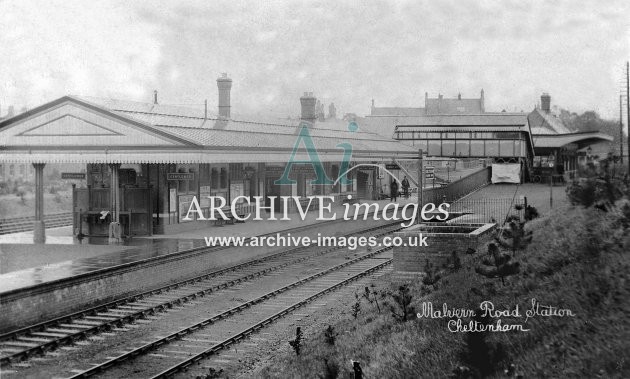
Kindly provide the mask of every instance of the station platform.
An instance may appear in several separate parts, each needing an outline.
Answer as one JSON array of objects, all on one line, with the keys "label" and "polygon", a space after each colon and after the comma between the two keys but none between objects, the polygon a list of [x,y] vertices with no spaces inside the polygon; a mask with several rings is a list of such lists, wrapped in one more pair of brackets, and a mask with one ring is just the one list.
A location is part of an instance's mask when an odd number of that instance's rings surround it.
[{"label": "station platform", "polygon": [[[310,211],[303,222],[297,213],[290,214],[291,220],[265,221],[251,221],[215,227],[209,220],[207,226],[174,234],[145,237],[134,237],[118,244],[108,244],[108,238],[86,238],[79,240],[72,236],[72,227],[66,227],[47,229],[46,244],[33,244],[33,232],[28,232],[0,235],[0,296],[5,292],[17,290],[110,268],[123,264],[141,261],[206,246],[204,237],[222,237],[237,236],[248,237],[279,233],[299,227],[321,225],[311,229],[324,235],[335,235],[344,231],[339,222],[366,222],[361,219],[357,221],[317,221],[317,212]],[[221,250],[209,253],[209,264],[214,264],[218,267],[236,263],[282,249],[277,247],[258,247],[254,248],[231,249],[229,254],[222,254]],[[402,206],[410,202],[416,202],[418,198],[410,197],[409,199],[399,198],[398,203]],[[331,209],[337,212],[337,219],[343,218],[343,209],[340,204]],[[390,201],[386,200],[369,202],[379,204],[381,210]]]}]

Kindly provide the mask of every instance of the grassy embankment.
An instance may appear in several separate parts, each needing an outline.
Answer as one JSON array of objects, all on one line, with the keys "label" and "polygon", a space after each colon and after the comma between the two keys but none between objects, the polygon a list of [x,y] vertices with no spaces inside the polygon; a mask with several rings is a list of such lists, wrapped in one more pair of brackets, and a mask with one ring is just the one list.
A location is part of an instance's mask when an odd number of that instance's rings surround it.
[{"label": "grassy embankment", "polygon": [[[599,210],[569,207],[544,218],[528,223],[527,228],[534,232],[532,243],[513,258],[520,262],[520,273],[506,278],[504,286],[499,279],[489,279],[475,273],[474,267],[479,264],[485,251],[469,256],[462,256],[462,268],[454,270],[434,284],[410,283],[411,304],[417,312],[425,301],[431,301],[437,310],[445,303],[451,308],[477,309],[482,301],[490,300],[497,309],[513,309],[518,304],[521,317],[499,317],[486,320],[493,324],[500,318],[503,324],[519,324],[529,331],[470,333],[449,333],[447,318],[431,319],[412,317],[405,323],[393,315],[390,306],[401,312],[392,295],[398,293],[400,283],[387,276],[377,281],[371,290],[388,294],[377,298],[381,310],[379,314],[375,303],[362,298],[359,312],[354,319],[350,303],[334,327],[334,338],[326,338],[323,329],[318,337],[303,340],[300,356],[292,352],[277,355],[260,374],[265,377],[296,378],[352,378],[351,360],[360,361],[365,378],[510,377],[630,377],[629,261],[630,242],[629,215],[618,212],[605,213]],[[535,297],[541,304],[570,310],[575,316],[534,316],[525,321],[526,313]],[[462,318],[465,325],[473,318]]]}]

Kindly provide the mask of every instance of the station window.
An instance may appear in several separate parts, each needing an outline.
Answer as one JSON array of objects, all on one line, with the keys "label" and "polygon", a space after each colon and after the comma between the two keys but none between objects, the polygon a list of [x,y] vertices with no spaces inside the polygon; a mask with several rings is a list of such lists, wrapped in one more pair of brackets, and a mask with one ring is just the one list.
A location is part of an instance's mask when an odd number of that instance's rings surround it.
[{"label": "station window", "polygon": [[200,166],[199,179],[200,184],[208,185],[211,182],[210,177],[210,168],[209,164],[201,164]]},{"label": "station window", "polygon": [[0,165],[0,177],[3,177],[4,175],[4,167],[1,163]]},{"label": "station window", "polygon": [[13,164],[12,163],[9,167],[9,174],[10,176],[14,176],[15,174],[15,168]]},{"label": "station window", "polygon": [[25,165],[20,165],[20,176],[25,176],[26,172],[26,170]]},{"label": "station window", "polygon": [[501,140],[503,141],[499,141],[500,147],[500,155],[504,157],[509,157],[514,156],[514,141],[512,140],[506,140],[508,141]]},{"label": "station window", "polygon": [[210,178],[211,188],[214,189],[218,189],[219,187],[219,172],[217,168],[212,168],[211,171]]},{"label": "station window", "polygon": [[485,155],[489,157],[495,157],[499,156],[499,141],[496,141],[489,140],[485,141]]},{"label": "station window", "polygon": [[470,143],[470,155],[476,157],[482,157],[486,156],[486,155],[484,151],[484,141],[482,140],[471,140]]},{"label": "station window", "polygon": [[439,140],[428,140],[428,145],[427,152],[428,150],[428,155],[435,156],[440,156],[441,154],[441,141]]},{"label": "station window", "polygon": [[220,176],[219,180],[220,184],[220,188],[226,188],[228,187],[227,183],[228,179],[227,171],[225,168],[221,168],[220,171]]},{"label": "station window", "polygon": [[455,142],[452,140],[443,140],[442,143],[442,151],[441,155],[444,156],[455,156]]},{"label": "station window", "polygon": [[469,156],[470,154],[470,140],[467,139],[463,140],[459,140],[459,138],[456,142],[456,155],[459,156]]}]

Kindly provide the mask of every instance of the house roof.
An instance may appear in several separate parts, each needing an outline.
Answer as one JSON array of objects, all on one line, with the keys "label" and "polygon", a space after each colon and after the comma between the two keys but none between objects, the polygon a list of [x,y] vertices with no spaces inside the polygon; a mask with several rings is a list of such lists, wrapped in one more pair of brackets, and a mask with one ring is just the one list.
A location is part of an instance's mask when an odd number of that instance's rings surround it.
[{"label": "house roof", "polygon": [[544,111],[536,107],[528,116],[528,118],[533,134],[537,135],[569,134],[573,132],[564,125],[561,119],[553,114]]}]

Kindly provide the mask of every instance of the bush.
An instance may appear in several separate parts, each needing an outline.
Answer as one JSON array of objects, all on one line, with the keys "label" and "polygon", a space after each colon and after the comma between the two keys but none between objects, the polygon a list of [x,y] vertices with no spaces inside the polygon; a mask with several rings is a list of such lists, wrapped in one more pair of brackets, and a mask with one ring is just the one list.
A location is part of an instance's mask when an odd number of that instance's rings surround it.
[{"label": "bush", "polygon": [[411,303],[413,296],[410,291],[410,287],[406,284],[398,287],[398,291],[391,294],[396,306],[389,306],[393,317],[399,321],[405,322],[415,317],[415,310]]}]

